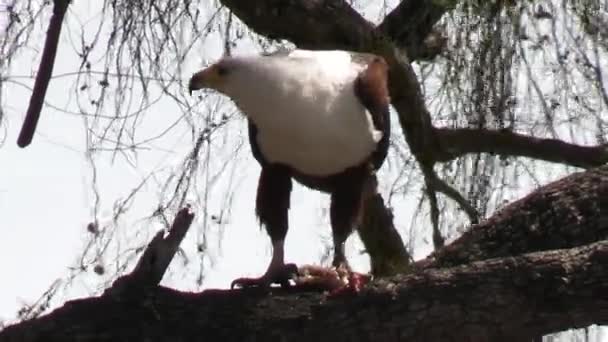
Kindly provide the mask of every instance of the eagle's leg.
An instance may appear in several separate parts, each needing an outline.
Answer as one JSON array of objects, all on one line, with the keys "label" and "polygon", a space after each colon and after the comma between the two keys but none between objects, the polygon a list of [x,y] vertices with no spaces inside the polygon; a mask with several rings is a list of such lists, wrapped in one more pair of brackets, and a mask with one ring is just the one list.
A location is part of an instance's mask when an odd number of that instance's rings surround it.
[{"label": "eagle's leg", "polygon": [[343,268],[351,270],[345,255],[345,243],[347,239],[352,232],[353,228],[351,222],[354,206],[352,202],[352,198],[349,198],[348,191],[337,190],[339,191],[332,193],[331,199],[330,212],[330,216],[334,248],[334,254],[332,264],[335,268]]},{"label": "eagle's leg", "polygon": [[348,293],[356,293],[370,280],[369,276],[353,272],[348,263],[345,256],[345,243],[348,237],[356,226],[361,224],[363,205],[365,198],[369,195],[367,191],[375,191],[377,185],[373,171],[366,167],[362,167],[351,170],[347,173],[348,177],[343,178],[344,181],[332,191],[330,214],[333,235],[334,247],[334,254],[333,265],[336,269],[337,273],[342,280],[342,286],[334,287],[330,292],[330,296],[337,296]]},{"label": "eagle's leg", "polygon": [[359,222],[361,214],[363,190],[367,175],[364,168],[356,168],[347,173],[347,174],[334,190],[331,195],[330,216],[333,237],[334,249],[334,256],[332,266],[350,271],[350,267],[346,259],[345,252],[345,242]]},{"label": "eagle's leg", "polygon": [[284,242],[288,228],[288,213],[290,202],[290,195],[292,187],[292,181],[288,170],[284,167],[277,165],[265,165],[262,168],[258,184],[256,203],[256,213],[261,222],[265,227],[271,239],[273,251],[271,260],[265,274],[258,278],[240,278],[233,281],[231,286],[249,287],[253,286],[268,287],[275,282],[282,286],[289,286],[289,280],[297,275],[297,268],[295,264],[284,264]]}]

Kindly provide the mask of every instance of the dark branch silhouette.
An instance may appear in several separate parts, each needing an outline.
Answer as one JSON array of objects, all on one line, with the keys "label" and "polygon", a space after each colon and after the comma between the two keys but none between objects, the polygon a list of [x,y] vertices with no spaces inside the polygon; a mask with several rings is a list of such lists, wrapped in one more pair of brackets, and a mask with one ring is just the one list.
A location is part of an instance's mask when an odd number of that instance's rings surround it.
[{"label": "dark branch silhouette", "polygon": [[435,133],[440,145],[440,150],[437,154],[437,161],[447,161],[469,153],[491,153],[506,156],[526,157],[585,168],[599,166],[608,163],[608,146],[601,145],[595,146],[583,146],[569,143],[556,139],[539,138],[516,133],[507,130],[467,129],[460,129],[438,128]]},{"label": "dark branch silhouette", "polygon": [[438,32],[433,32],[433,27],[450,8],[448,8],[448,3],[442,3],[434,1],[427,1],[405,0],[399,3],[396,8],[391,11],[378,26],[378,30],[390,37],[401,46],[406,49],[408,56],[411,61],[415,61],[419,59],[431,59],[441,52],[444,48],[445,40]]},{"label": "dark branch silhouette", "polygon": [[23,148],[29,145],[33,138],[37,126],[51,76],[54,66],[58,43],[65,14],[69,5],[69,0],[54,0],[53,13],[48,28],[47,35],[39,67],[29,105],[17,142],[18,146]]}]

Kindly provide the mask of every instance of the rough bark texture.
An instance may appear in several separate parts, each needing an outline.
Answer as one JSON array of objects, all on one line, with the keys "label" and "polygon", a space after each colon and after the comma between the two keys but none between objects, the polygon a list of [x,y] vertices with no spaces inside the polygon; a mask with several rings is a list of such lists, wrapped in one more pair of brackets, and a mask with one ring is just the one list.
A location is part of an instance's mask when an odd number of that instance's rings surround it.
[{"label": "rough bark texture", "polygon": [[448,246],[434,253],[428,258],[416,264],[421,267],[449,267],[489,258],[507,257],[534,251],[569,248],[608,239],[608,165],[584,172],[576,173],[547,185],[521,199],[510,204],[485,221],[468,229],[464,234]]},{"label": "rough bark texture", "polygon": [[524,341],[536,336],[575,327],[608,323],[608,249],[607,230],[608,166],[570,176],[540,189],[507,207],[438,253],[422,268],[414,268],[410,274],[375,280],[358,295],[329,299],[322,293],[275,289],[271,293],[237,290],[210,290],[197,294],[179,292],[159,287],[137,293],[133,292],[72,301],[48,315],[6,328],[0,335],[0,341],[178,341],[194,339],[264,341],[379,341]]},{"label": "rough bark texture", "polygon": [[594,323],[608,323],[608,297],[602,294],[608,292],[608,241],[573,249],[533,253],[517,257],[487,260],[449,269],[428,270],[378,281],[355,297],[328,300],[321,293],[294,293],[278,290],[273,295],[237,290],[209,290],[198,294],[177,292],[166,288],[157,288],[135,296],[117,298],[110,296],[73,301],[49,315],[8,328],[0,334],[2,342],[59,341],[188,341],[192,340],[269,341],[526,341],[539,334],[546,334],[568,327],[582,327]]}]

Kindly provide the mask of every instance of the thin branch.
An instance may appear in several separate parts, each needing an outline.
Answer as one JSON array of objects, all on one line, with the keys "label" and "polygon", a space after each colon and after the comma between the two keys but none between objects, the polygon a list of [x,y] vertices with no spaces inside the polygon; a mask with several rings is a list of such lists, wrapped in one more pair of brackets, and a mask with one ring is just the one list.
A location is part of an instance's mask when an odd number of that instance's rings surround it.
[{"label": "thin branch", "polygon": [[435,190],[447,196],[459,204],[469,217],[471,224],[477,224],[479,221],[479,213],[458,191],[443,180],[438,177],[436,177],[434,181]]},{"label": "thin branch", "polygon": [[439,178],[432,166],[425,166],[423,168],[423,173],[425,181],[426,189],[425,191],[429,200],[431,214],[432,234],[434,249],[437,250],[443,247],[446,239],[443,237],[439,228],[439,211],[436,193],[439,192],[443,193],[450,198],[456,201],[467,214],[470,219],[472,224],[477,224],[479,217],[479,213],[472,206],[459,192],[444,181]]}]

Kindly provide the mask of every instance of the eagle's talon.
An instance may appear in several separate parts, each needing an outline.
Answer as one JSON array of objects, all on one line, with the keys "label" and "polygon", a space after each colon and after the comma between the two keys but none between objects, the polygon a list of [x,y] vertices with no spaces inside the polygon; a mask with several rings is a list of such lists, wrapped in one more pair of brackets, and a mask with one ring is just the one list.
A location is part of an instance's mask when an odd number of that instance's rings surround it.
[{"label": "eagle's talon", "polygon": [[237,286],[241,288],[247,288],[261,286],[262,282],[261,278],[251,278],[241,277],[243,278],[238,278],[232,281],[231,284],[230,288],[231,290],[235,288]]},{"label": "eagle's talon", "polygon": [[299,274],[297,265],[290,263],[268,269],[264,275],[258,278],[250,278],[244,277],[235,279],[231,284],[230,288],[233,289],[237,286],[241,288],[262,287],[269,287],[273,284],[278,284],[283,288],[291,287],[289,281],[296,278]]}]

